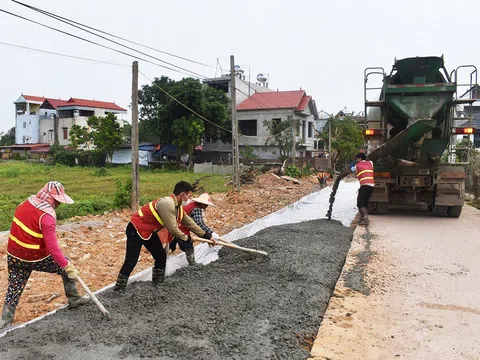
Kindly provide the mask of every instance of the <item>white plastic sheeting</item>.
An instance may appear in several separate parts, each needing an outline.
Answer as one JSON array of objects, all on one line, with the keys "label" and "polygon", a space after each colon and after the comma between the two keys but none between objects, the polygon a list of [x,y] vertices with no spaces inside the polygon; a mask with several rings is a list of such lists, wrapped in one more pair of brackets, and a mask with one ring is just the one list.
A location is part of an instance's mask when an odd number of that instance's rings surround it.
[{"label": "white plastic sheeting", "polygon": [[[311,194],[290,205],[231,232],[221,237],[226,240],[233,242],[239,239],[252,236],[259,231],[265,228],[278,225],[296,223],[305,221],[325,218],[329,205],[329,199],[332,189],[328,187]],[[342,181],[339,186],[336,197],[332,213],[332,219],[340,221],[345,226],[349,226],[357,213],[356,202],[356,193],[359,187],[358,182],[346,182]],[[218,259],[218,251],[222,248],[219,246],[212,248],[205,244],[201,244],[195,247],[195,252],[196,262],[206,265]],[[171,257],[167,260],[166,275],[170,276],[177,270],[188,265],[184,252],[178,255]],[[149,268],[129,278],[129,282],[142,281],[151,280],[151,268]],[[44,317],[56,312],[58,309],[25,323],[16,326],[0,334],[0,338],[8,332],[25,326]],[[115,285],[111,284],[95,292],[97,294],[103,292]]]}]

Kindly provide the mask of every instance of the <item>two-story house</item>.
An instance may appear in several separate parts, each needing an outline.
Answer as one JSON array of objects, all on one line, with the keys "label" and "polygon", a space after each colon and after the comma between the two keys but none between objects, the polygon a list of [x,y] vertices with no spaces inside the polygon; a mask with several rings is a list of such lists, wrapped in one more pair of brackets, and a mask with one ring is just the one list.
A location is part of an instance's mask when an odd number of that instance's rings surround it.
[{"label": "two-story house", "polygon": [[315,150],[314,146],[315,134],[315,121],[318,120],[318,114],[315,103],[311,96],[308,96],[304,90],[298,90],[294,91],[280,91],[274,92],[256,93],[242,102],[237,107],[237,117],[239,129],[239,144],[240,152],[245,146],[249,145],[253,147],[257,155],[264,159],[278,159],[278,149],[273,146],[265,146],[266,139],[270,136],[267,128],[263,124],[264,120],[268,120],[285,121],[290,117],[298,121],[299,125],[297,129],[296,140],[300,145],[297,151],[296,156],[310,157]]}]

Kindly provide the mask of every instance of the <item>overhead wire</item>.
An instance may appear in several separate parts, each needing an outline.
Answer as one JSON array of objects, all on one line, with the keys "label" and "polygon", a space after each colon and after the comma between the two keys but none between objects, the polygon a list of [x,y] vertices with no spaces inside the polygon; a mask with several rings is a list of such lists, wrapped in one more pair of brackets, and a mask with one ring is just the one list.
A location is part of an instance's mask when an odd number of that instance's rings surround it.
[{"label": "overhead wire", "polygon": [[97,34],[94,32],[84,28],[86,25],[67,19],[53,13],[48,12],[39,8],[13,0],[12,1],[49,17],[83,31],[100,38],[113,43],[117,45],[136,52],[140,54],[156,60],[160,62],[179,69],[200,77],[207,78],[203,75],[172,63],[159,58],[139,50],[123,44],[117,41],[108,38],[102,35]]},{"label": "overhead wire", "polygon": [[101,47],[114,51],[133,58],[144,61],[151,64],[164,68],[168,70],[184,74],[185,75],[192,76],[183,72],[148,60],[135,55],[130,54],[120,50],[104,45],[91,40],[86,39],[82,37],[50,26],[22,16],[5,10],[0,8],[0,11],[7,14],[27,21],[41,26],[64,34],[81,40]]},{"label": "overhead wire", "polygon": [[53,55],[69,58],[80,60],[105,64],[117,66],[127,67],[131,67],[131,65],[125,64],[116,63],[100,60],[82,57],[66,54],[39,49],[23,46],[4,42],[0,41],[0,45],[4,45],[16,48],[25,50],[38,52]]},{"label": "overhead wire", "polygon": [[212,68],[216,68],[215,66],[204,63],[194,60],[181,56],[177,55],[145,45],[113,34],[75,21],[68,18],[57,15],[47,11],[15,0],[11,0],[20,5],[25,6],[32,9],[40,10],[46,14],[53,15],[59,18],[98,32],[136,45],[173,57],[186,61],[200,65]]}]

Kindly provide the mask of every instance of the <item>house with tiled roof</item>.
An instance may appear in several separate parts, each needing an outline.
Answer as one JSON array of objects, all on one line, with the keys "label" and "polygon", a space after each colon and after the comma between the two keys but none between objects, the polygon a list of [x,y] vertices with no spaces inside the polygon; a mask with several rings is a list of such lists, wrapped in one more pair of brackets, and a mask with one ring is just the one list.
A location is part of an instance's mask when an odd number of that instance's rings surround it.
[{"label": "house with tiled roof", "polygon": [[87,126],[87,118],[94,115],[101,117],[109,113],[117,115],[126,114],[127,110],[112,102],[101,101],[72,98],[66,100],[27,95],[22,94],[14,103],[16,116],[15,123],[16,144],[36,144],[40,143],[49,145],[54,144],[56,135],[60,145],[69,145],[69,133],[72,125]]},{"label": "house with tiled roof", "polygon": [[318,120],[318,112],[316,108],[315,101],[303,90],[297,90],[293,91],[280,91],[274,92],[256,93],[237,105],[237,117],[239,128],[239,143],[240,151],[248,145],[253,147],[257,155],[264,159],[278,159],[279,156],[277,147],[265,145],[266,141],[270,134],[263,124],[265,120],[286,121],[289,117],[298,120],[299,125],[296,132],[296,140],[300,145],[297,151],[296,156],[310,157],[316,149],[314,148],[315,136],[314,132],[315,126],[315,121]]}]

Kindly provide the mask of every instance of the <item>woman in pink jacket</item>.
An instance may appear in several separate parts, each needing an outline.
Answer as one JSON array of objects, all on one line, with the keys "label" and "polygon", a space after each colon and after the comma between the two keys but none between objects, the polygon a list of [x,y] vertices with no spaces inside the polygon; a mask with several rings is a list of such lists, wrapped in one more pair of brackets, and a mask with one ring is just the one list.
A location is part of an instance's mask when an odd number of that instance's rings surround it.
[{"label": "woman in pink jacket", "polygon": [[56,214],[55,210],[61,203],[72,204],[73,200],[65,193],[64,185],[56,181],[50,181],[35,195],[31,196],[16,208],[7,244],[7,259],[9,276],[7,290],[0,325],[0,329],[9,326],[13,322],[14,314],[22,293],[32,271],[39,271],[58,274],[62,277],[65,293],[68,299],[69,307],[74,308],[87,303],[90,299],[81,297],[78,293],[75,282],[78,276],[78,272],[68,259],[64,255],[59,247],[56,235]]}]

